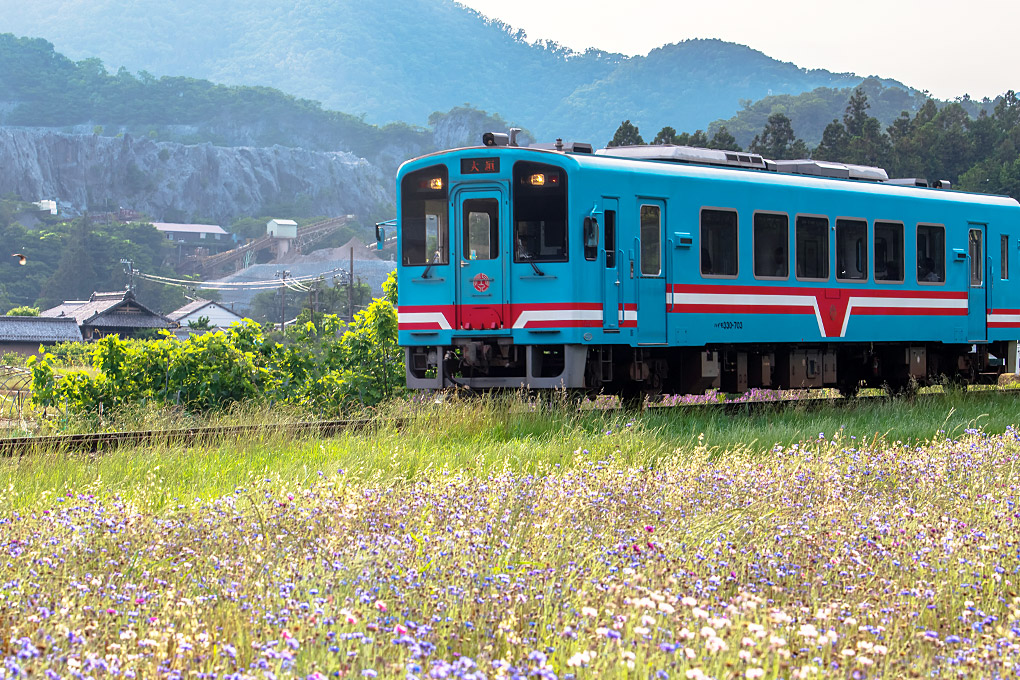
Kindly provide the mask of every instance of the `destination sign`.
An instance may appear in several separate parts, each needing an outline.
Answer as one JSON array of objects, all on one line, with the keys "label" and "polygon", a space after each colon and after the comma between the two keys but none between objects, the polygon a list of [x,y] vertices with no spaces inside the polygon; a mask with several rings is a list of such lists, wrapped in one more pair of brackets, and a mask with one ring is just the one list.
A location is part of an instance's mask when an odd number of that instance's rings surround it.
[{"label": "destination sign", "polygon": [[500,169],[499,158],[467,158],[461,160],[461,174],[465,175],[474,174],[499,173]]}]

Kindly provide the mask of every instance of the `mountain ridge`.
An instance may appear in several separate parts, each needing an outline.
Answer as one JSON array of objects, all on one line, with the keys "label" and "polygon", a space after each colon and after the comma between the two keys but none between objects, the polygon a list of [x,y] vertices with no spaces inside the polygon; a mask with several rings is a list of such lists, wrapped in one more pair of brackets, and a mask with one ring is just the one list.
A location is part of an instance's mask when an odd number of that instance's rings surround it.
[{"label": "mountain ridge", "polygon": [[[820,87],[845,88],[863,81],[860,76],[805,69],[771,58],[749,47],[712,39],[689,40],[657,48],[645,56],[629,57],[596,49],[575,52],[550,42],[528,43],[524,33],[449,0],[379,0],[368,4],[355,0],[296,0],[286,7],[264,0],[226,0],[206,6],[192,0],[96,0],[86,5],[80,0],[0,0],[0,8],[9,17],[5,30],[44,37],[73,58],[97,57],[107,64],[162,75],[184,74],[229,84],[265,84],[378,124],[397,120],[422,126],[431,113],[466,105],[494,112],[534,132],[539,140],[565,136],[604,145],[623,118],[655,131],[666,125],[690,131],[737,114],[744,99],[759,99],[777,92],[796,94]],[[910,89],[895,81],[882,81],[888,86]]]}]

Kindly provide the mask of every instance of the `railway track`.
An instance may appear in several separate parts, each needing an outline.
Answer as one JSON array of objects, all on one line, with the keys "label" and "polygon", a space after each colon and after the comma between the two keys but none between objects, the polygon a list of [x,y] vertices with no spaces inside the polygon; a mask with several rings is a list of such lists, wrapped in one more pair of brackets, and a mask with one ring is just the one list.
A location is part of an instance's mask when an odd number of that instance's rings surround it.
[{"label": "railway track", "polygon": [[[368,428],[380,424],[377,419],[356,419],[296,422],[292,423],[183,428],[164,430],[128,431],[0,438],[0,458],[10,458],[46,451],[57,451],[74,454],[97,454],[126,445],[161,443],[184,445],[219,440],[226,438],[283,432],[299,435],[333,436],[342,432]],[[850,409],[860,402],[901,399],[887,394],[877,394],[846,399],[840,397],[814,396],[760,400],[663,403],[649,403],[646,409],[657,411],[676,411],[706,409],[717,409],[736,416],[752,412],[759,413],[770,411],[778,412],[790,408],[799,408],[812,411],[824,408]],[[1004,395],[1020,400],[1020,389],[1007,389],[997,388],[973,393],[999,397]],[[925,393],[909,397],[913,402],[922,404],[945,396],[938,393]],[[594,408],[602,410],[614,410],[622,406],[603,404]],[[400,426],[400,422],[391,420],[386,424]]]},{"label": "railway track", "polygon": [[332,436],[342,432],[370,427],[378,421],[371,419],[351,419],[347,420],[307,421],[294,423],[182,428],[167,430],[128,431],[0,438],[0,458],[9,458],[44,451],[59,451],[76,454],[96,454],[130,444],[168,443],[184,445],[205,441],[263,433],[285,432],[295,434],[316,434],[322,436]]}]

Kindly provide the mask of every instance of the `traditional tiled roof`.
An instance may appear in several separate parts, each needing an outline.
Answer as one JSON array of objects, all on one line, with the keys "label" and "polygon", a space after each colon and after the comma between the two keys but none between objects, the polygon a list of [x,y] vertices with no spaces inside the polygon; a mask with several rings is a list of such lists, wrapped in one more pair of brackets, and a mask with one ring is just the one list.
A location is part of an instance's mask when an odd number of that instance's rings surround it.
[{"label": "traditional tiled roof", "polygon": [[87,303],[87,301],[66,301],[57,306],[40,312],[40,317],[53,318],[71,317],[71,311]]},{"label": "traditional tiled roof", "polygon": [[53,318],[62,316],[74,319],[79,326],[134,328],[169,328],[174,324],[171,320],[149,309],[136,300],[131,290],[118,292],[97,292],[92,294],[89,301],[78,303],[66,303],[40,313],[42,317]]},{"label": "traditional tiled roof", "polygon": [[41,317],[0,316],[0,342],[12,342],[27,343],[31,342],[46,343],[52,343],[70,341],[78,342],[82,341],[82,335],[78,326],[73,318],[51,318]]}]

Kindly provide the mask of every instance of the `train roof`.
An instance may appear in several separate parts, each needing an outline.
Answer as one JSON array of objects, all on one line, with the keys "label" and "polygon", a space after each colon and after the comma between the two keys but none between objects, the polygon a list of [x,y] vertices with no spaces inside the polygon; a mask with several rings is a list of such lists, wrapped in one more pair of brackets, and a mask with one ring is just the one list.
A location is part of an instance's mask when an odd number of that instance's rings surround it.
[{"label": "train roof", "polygon": [[856,193],[876,195],[899,195],[975,204],[1017,208],[1020,204],[1013,197],[948,189],[948,182],[929,184],[926,180],[914,178],[889,178],[884,168],[806,159],[783,161],[773,161],[756,154],[692,147],[657,145],[605,148],[593,152],[589,144],[559,143],[554,145],[537,144],[530,147],[502,146],[473,146],[434,152],[408,161],[401,168],[432,158],[448,155],[460,156],[481,151],[504,153],[510,152],[523,158],[533,155],[555,155],[577,166],[627,172],[643,169],[667,176],[710,177],[760,184],[832,189],[837,182],[839,189]]}]

